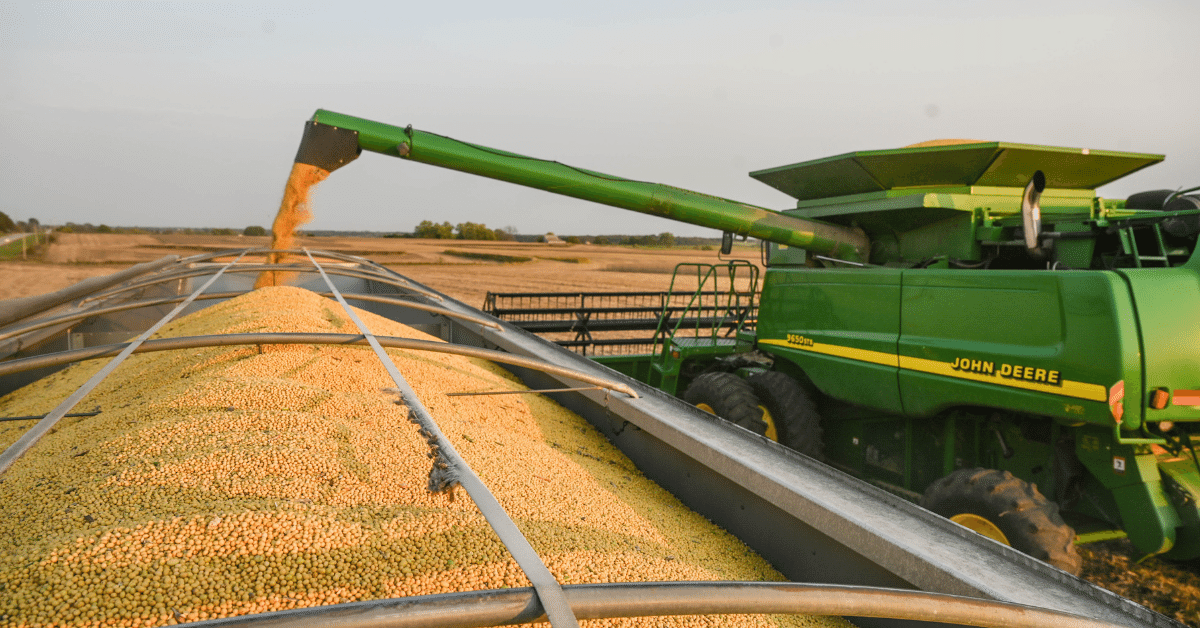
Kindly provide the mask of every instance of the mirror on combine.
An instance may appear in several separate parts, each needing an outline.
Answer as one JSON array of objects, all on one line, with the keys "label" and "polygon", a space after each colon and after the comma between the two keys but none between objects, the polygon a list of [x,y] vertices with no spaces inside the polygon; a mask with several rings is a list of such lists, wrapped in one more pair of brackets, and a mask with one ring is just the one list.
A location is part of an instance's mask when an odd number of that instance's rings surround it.
[{"label": "mirror on combine", "polygon": [[729,255],[732,249],[734,233],[725,230],[722,234],[722,238],[720,250],[720,255]]}]

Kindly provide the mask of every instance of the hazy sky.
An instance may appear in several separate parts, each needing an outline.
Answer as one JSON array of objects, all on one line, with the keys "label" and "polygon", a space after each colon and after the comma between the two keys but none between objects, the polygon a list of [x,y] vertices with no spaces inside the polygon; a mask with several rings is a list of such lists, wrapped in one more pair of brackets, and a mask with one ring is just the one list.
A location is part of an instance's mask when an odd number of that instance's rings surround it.
[{"label": "hazy sky", "polygon": [[[1200,1],[825,2],[613,2],[577,4],[562,2],[426,2],[239,4],[74,2],[64,3],[0,3],[0,209],[15,219],[119,225],[215,227],[270,226],[307,117],[324,108],[605,172],[684,187],[778,209],[792,207],[792,199],[746,176],[746,172],[850,151],[897,147],[932,138],[952,137],[1163,153],[1167,161],[1100,190],[1112,198],[1147,189],[1200,185]],[[363,156],[319,186],[312,229],[410,230],[419,220],[475,221],[528,233],[653,233],[716,235],[712,231],[364,152]]]}]

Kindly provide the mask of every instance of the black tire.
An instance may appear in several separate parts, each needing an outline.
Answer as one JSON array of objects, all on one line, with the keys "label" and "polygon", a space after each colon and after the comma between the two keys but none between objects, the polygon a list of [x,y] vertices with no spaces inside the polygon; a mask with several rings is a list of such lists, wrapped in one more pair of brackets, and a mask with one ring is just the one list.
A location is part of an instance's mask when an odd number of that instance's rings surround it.
[{"label": "black tire", "polygon": [[699,406],[704,405],[717,416],[761,435],[767,431],[767,425],[762,420],[762,410],[759,406],[759,402],[749,385],[739,377],[731,373],[722,372],[704,373],[693,380],[684,394],[683,399],[689,403]]},{"label": "black tire", "polygon": [[750,376],[747,381],[759,401],[769,412],[776,428],[778,442],[805,455],[819,459],[823,457],[823,433],[816,405],[810,394],[792,377],[780,372],[769,371]]},{"label": "black tire", "polygon": [[1165,201],[1175,192],[1172,190],[1153,190],[1133,194],[1126,199],[1126,209],[1158,210],[1163,210]]},{"label": "black tire", "polygon": [[1001,531],[1013,548],[1074,575],[1079,575],[1082,567],[1081,558],[1074,544],[1075,532],[1059,515],[1057,504],[1046,499],[1035,486],[1020,479],[1008,472],[981,468],[958,470],[930,485],[920,502],[923,507],[947,518],[968,514],[983,518]]}]

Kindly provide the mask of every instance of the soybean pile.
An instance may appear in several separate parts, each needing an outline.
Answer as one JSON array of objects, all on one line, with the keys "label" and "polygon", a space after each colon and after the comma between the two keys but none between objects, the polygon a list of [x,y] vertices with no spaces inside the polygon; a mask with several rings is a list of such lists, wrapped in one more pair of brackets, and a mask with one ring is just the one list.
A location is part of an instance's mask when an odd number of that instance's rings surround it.
[{"label": "soybean pile", "polygon": [[[267,345],[140,354],[129,359],[77,406],[100,415],[65,419],[0,479],[0,626],[153,626],[350,601],[530,585],[464,491],[448,495],[427,492],[428,445],[407,417],[378,358],[367,347]],[[459,452],[492,490],[561,583],[675,580],[782,580],[782,576],[735,538],[693,512],[645,477],[586,421],[538,394],[447,397],[446,392],[524,390],[510,374],[485,360],[395,349],[387,351]],[[336,302],[298,288],[270,286],[215,305],[165,326],[160,337],[260,332],[358,333]],[[101,360],[78,364],[0,399],[0,417],[46,413],[104,365]],[[593,620],[586,625],[802,625],[847,626],[841,618],[728,616]],[[404,325],[358,310],[373,334],[437,340]],[[29,425],[2,423],[0,447],[11,445]]]}]

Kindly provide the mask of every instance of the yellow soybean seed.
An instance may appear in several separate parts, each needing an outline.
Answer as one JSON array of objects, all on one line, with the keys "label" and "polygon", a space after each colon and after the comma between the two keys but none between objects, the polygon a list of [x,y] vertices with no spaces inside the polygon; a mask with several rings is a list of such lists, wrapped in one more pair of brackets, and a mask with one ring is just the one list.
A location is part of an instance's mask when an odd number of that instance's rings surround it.
[{"label": "yellow soybean seed", "polygon": [[[530,585],[470,500],[427,493],[428,446],[390,390],[394,385],[372,351],[358,347],[285,346],[200,349],[133,356],[79,406],[102,408],[100,416],[65,421],[5,474],[0,493],[0,626],[152,626],[377,598]],[[581,418],[538,395],[446,397],[445,392],[521,389],[512,375],[490,363],[448,355],[389,350],[389,354],[458,449],[509,512],[557,578],[566,583],[654,580],[780,580],[780,576],[736,539],[687,509],[636,470],[622,454]],[[338,304],[302,289],[265,288],[208,308],[167,325],[163,336],[250,332],[344,332],[345,321]],[[42,413],[78,387],[98,366],[84,362],[0,399],[2,414]],[[847,625],[838,618],[733,616],[588,621],[588,626]],[[419,331],[371,314],[357,312],[375,334],[432,339]],[[20,436],[0,426],[0,446]]]}]

